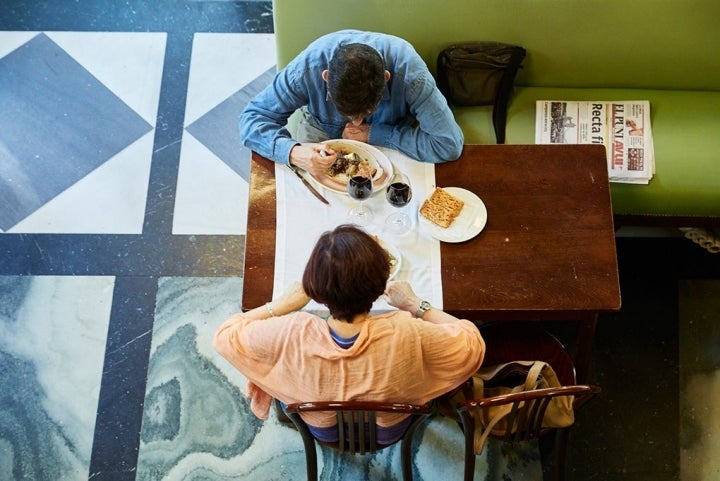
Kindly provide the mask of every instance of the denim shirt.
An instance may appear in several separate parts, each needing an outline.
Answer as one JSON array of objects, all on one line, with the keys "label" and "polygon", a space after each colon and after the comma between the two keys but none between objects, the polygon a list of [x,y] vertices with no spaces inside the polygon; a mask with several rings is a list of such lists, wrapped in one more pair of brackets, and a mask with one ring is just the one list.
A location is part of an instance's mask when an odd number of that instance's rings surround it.
[{"label": "denim shirt", "polygon": [[341,138],[343,129],[349,119],[338,113],[327,93],[326,84],[322,78],[322,71],[327,69],[334,51],[340,44],[363,43],[375,48],[383,58],[387,69],[391,75],[380,103],[376,109],[364,122],[371,124],[368,144],[392,148],[421,161],[436,163],[455,160],[461,155],[464,138],[444,97],[437,88],[434,79],[422,59],[408,42],[400,38],[384,34],[351,30],[345,30],[323,36],[311,44],[276,75],[272,83],[251,100],[240,117],[240,136],[246,147],[276,162],[288,164],[291,149],[300,142],[293,139],[286,127],[288,118],[299,108],[306,106],[309,114],[330,139]]}]

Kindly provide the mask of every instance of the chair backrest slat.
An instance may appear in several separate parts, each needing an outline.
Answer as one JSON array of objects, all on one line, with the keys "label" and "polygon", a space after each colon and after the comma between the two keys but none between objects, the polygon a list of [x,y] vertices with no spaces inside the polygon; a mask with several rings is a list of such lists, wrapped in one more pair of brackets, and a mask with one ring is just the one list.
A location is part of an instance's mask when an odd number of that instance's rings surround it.
[{"label": "chair backrest slat", "polygon": [[366,415],[365,411],[361,410],[357,412],[357,421],[356,423],[358,431],[358,450],[360,454],[365,454],[366,450],[365,434],[366,426]]},{"label": "chair backrest slat", "polygon": [[[474,443],[476,430],[486,428],[481,425],[476,425],[480,420],[490,419],[494,416],[488,412],[491,407],[510,406],[509,412],[505,416],[502,423],[494,427],[504,426],[508,427],[502,434],[490,435],[509,443],[534,439],[551,430],[543,427],[543,421],[550,402],[553,398],[561,396],[569,396],[574,399],[573,404],[575,409],[591,398],[600,391],[600,387],[587,385],[571,385],[505,394],[492,397],[465,400],[457,405],[457,410],[461,420],[465,439],[465,465],[464,472],[465,480],[473,480],[476,453]],[[564,444],[560,449],[564,452]],[[558,453],[559,459],[563,457]]]},{"label": "chair backrest slat", "polygon": [[354,454],[356,453],[356,449],[355,445],[356,441],[356,433],[355,435],[356,424],[354,419],[355,415],[355,411],[349,411],[346,418],[348,435],[345,441],[349,448],[350,453]]},{"label": "chair backrest slat", "polygon": [[[511,404],[511,409],[506,418],[506,426],[514,426],[518,424],[518,419],[520,411],[520,401],[517,401]],[[507,429],[503,438],[504,442],[511,443],[515,440],[515,430],[511,429]]]},{"label": "chair backrest slat", "polygon": [[528,424],[528,434],[533,435],[536,437],[541,433],[543,420],[548,406],[552,398],[550,397],[544,397],[534,401],[534,408],[533,417],[531,418],[532,422]]},{"label": "chair backrest slat", "polygon": [[345,427],[344,418],[344,412],[339,410],[336,414],[336,418],[337,422],[338,430],[339,447],[338,448],[340,452],[345,452],[345,432],[344,425]]},{"label": "chair backrest slat", "polygon": [[[302,436],[305,449],[308,480],[317,480],[317,459],[315,449],[315,439],[300,415],[303,412],[335,412],[338,432],[338,443],[321,443],[342,452],[349,451],[354,454],[362,454],[371,453],[384,448],[398,441],[402,441],[401,457],[402,461],[403,480],[412,480],[411,449],[411,440],[416,429],[432,412],[432,404],[420,405],[397,403],[355,401],[348,402],[309,402],[288,404],[284,409]],[[398,440],[386,445],[377,445],[377,412],[411,415],[412,419],[403,436]]]},{"label": "chair backrest slat", "polygon": [[377,450],[376,435],[376,428],[375,430],[376,422],[376,411],[368,411],[368,423],[370,427],[369,430],[369,450],[372,454]]}]

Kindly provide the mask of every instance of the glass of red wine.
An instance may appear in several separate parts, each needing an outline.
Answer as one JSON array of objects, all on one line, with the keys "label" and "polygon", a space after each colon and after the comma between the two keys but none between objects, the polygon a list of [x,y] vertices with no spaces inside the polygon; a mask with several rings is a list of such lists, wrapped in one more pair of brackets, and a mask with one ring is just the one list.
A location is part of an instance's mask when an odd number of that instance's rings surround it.
[{"label": "glass of red wine", "polygon": [[[391,179],[386,190],[386,200],[393,206],[399,208],[405,207],[412,200],[412,189],[408,177],[400,172],[396,172]],[[392,234],[399,235],[405,234],[411,229],[412,223],[411,218],[403,211],[392,213],[386,220],[386,230]]]},{"label": "glass of red wine", "polygon": [[349,195],[358,201],[356,206],[349,210],[349,215],[352,222],[362,226],[368,225],[372,220],[374,216],[372,210],[365,205],[364,201],[368,199],[372,193],[373,189],[372,178],[364,176],[353,176],[348,180],[347,189]]}]

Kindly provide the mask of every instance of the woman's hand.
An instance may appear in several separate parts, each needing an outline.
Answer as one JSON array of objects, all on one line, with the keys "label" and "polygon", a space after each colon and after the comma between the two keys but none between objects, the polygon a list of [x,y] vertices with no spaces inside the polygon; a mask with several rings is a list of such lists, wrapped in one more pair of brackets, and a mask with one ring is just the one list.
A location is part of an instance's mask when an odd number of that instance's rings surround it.
[{"label": "woman's hand", "polygon": [[287,313],[300,310],[307,305],[311,299],[305,292],[301,282],[296,281],[291,284],[281,296],[271,302],[274,312],[279,316],[278,312]]},{"label": "woman's hand", "polygon": [[[404,281],[391,281],[386,284],[386,289],[384,293],[385,298],[389,305],[408,312],[415,316],[420,305],[421,299],[416,295],[408,282]],[[432,308],[420,316],[424,321],[438,324],[458,322],[459,319],[439,309]]]},{"label": "woman's hand", "polygon": [[288,287],[286,291],[279,297],[267,303],[244,313],[244,317],[251,319],[260,320],[266,319],[270,317],[276,317],[300,310],[310,301],[310,297],[306,294],[300,281],[296,281]]},{"label": "woman's hand", "polygon": [[390,281],[387,284],[384,294],[388,304],[399,309],[407,311],[414,315],[421,301],[407,281]]}]

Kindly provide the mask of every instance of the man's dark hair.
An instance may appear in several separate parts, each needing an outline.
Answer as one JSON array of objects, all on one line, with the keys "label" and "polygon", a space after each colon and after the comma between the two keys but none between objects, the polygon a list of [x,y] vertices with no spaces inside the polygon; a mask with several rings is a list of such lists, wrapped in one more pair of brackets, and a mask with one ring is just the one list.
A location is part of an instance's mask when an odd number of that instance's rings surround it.
[{"label": "man's dark hair", "polygon": [[375,109],[381,100],[385,84],[385,66],[382,58],[378,52],[367,44],[353,43],[339,46],[330,61],[328,71],[328,91],[339,113],[346,116],[365,115]]}]

